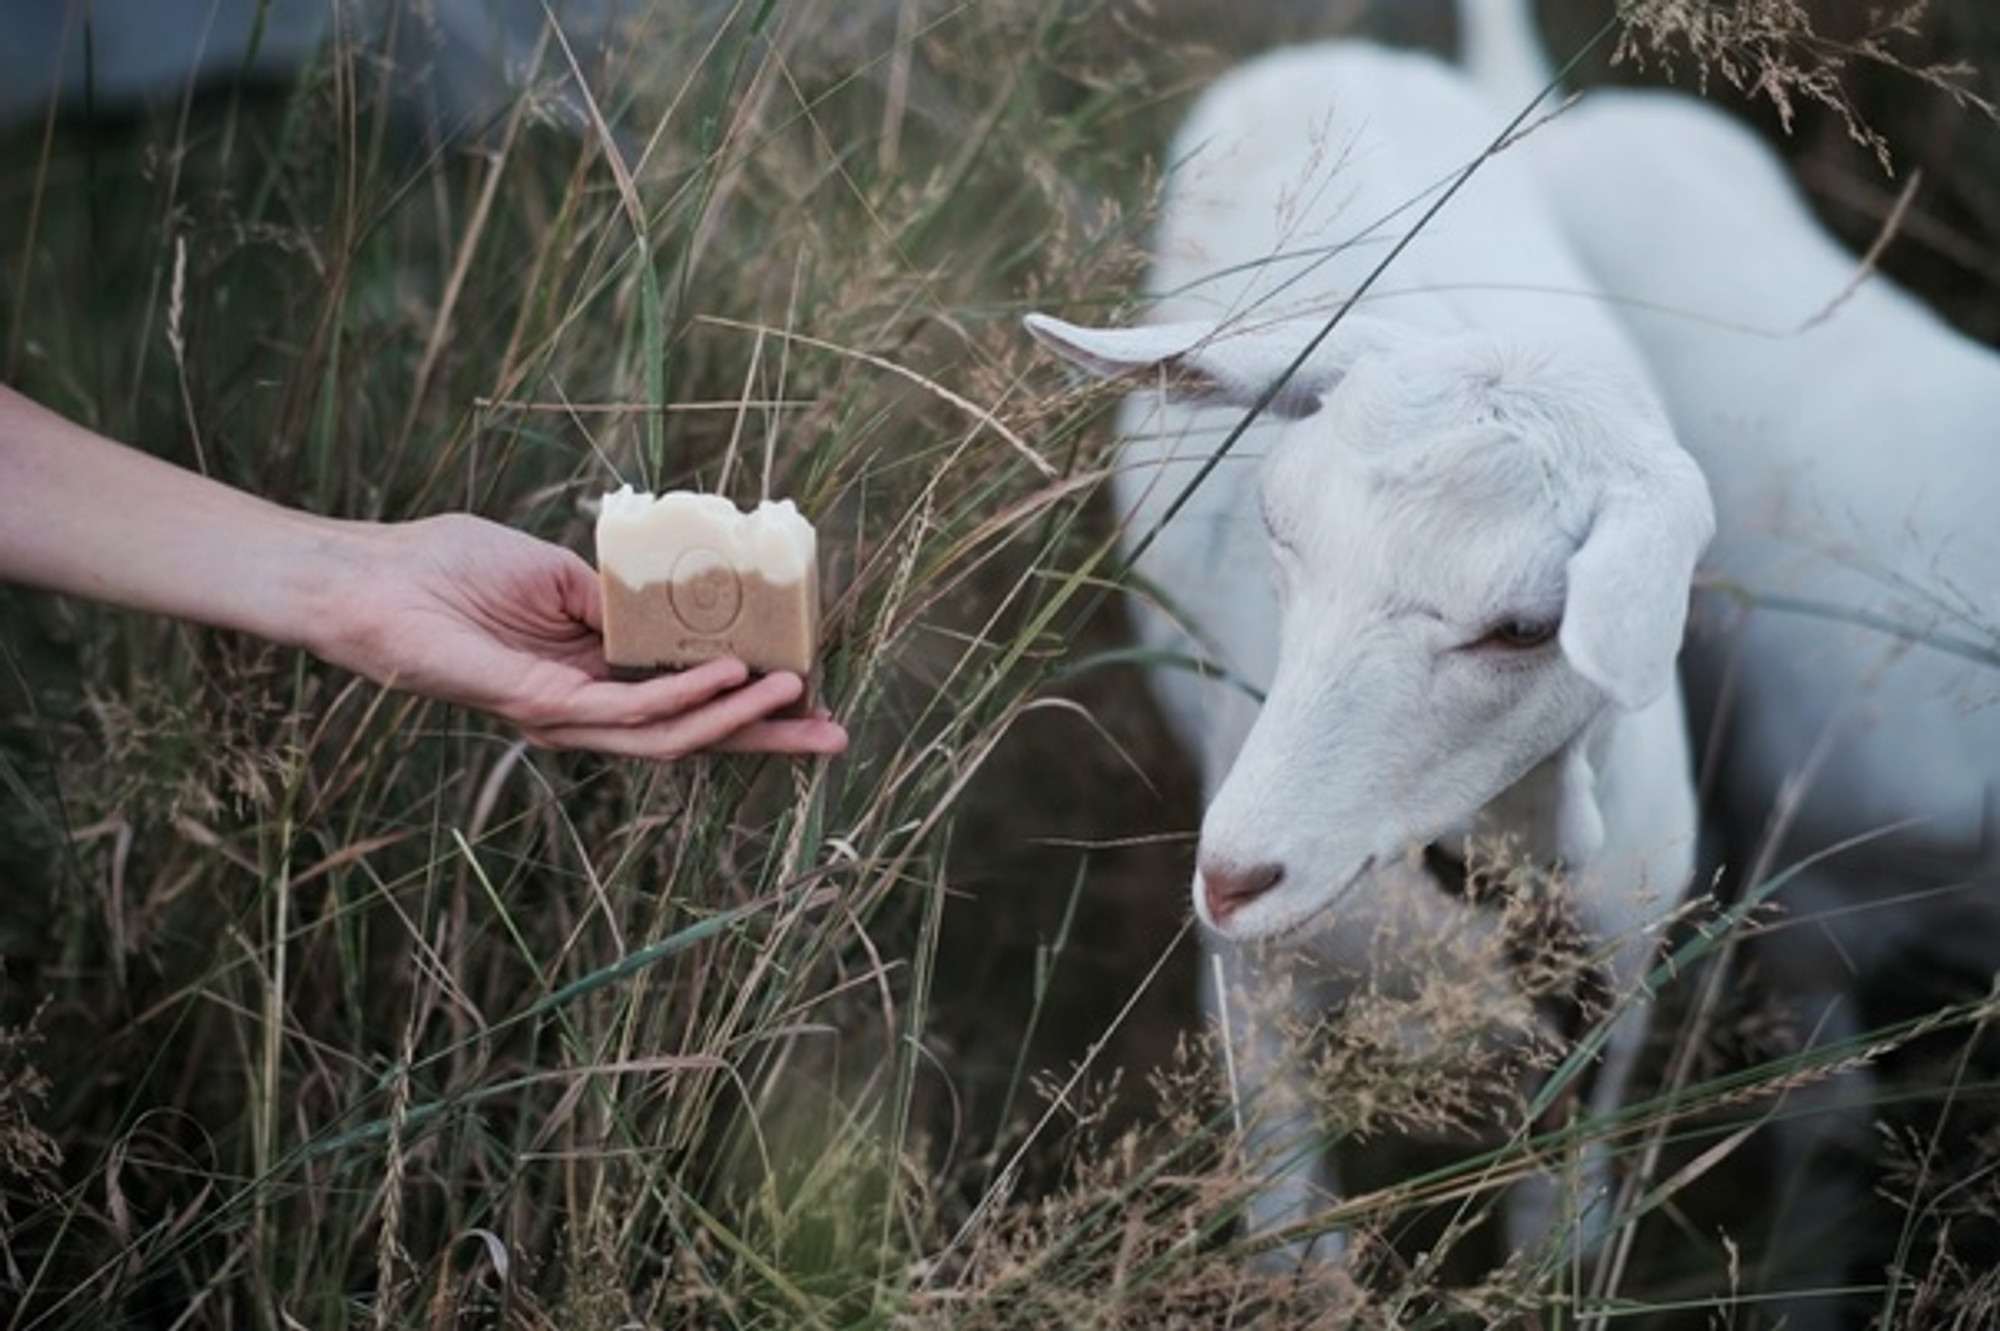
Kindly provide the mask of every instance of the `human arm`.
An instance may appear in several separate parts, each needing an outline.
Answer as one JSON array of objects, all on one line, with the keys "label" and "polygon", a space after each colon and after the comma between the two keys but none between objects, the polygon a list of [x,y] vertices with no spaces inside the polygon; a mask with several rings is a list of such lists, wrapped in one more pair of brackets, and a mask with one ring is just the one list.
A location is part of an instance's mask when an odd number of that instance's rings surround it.
[{"label": "human arm", "polygon": [[722,661],[640,682],[613,681],[603,658],[598,582],[588,564],[572,552],[513,529],[462,513],[391,524],[330,519],[272,503],[108,440],[0,386],[0,578],[252,634],[302,648],[387,686],[487,711],[513,724],[538,745],[668,759],[707,749],[809,754],[841,752],[846,731],[823,715],[788,720],[771,715],[796,701],[805,686],[795,675],[777,674],[751,681],[741,662]]}]

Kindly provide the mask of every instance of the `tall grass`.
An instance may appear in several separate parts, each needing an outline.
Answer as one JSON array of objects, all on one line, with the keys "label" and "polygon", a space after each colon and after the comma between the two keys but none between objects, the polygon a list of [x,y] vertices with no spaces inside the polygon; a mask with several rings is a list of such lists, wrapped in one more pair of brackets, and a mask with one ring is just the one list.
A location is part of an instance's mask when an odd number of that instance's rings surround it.
[{"label": "tall grass", "polygon": [[[1259,1276],[1232,1224],[1249,1178],[1197,1027],[1182,889],[1193,796],[1120,644],[1107,526],[1091,499],[1107,464],[1098,395],[1066,392],[1015,332],[1023,307],[1112,307],[1136,282],[1152,151],[1181,94],[1224,60],[1124,5],[719,5],[638,19],[605,60],[549,45],[531,94],[472,136],[437,140],[383,97],[388,50],[355,33],[285,88],[209,96],[157,115],[14,136],[0,217],[7,378],[58,410],[235,484],[316,510],[391,520],[461,505],[587,550],[587,500],[621,480],[794,497],[819,523],[831,590],[823,696],[858,739],[837,762],[711,759],[662,768],[532,752],[477,718],[379,690],[264,644],[24,594],[6,593],[0,837],[8,1027],[0,1033],[0,1306],[10,1327],[365,1327],[1437,1325],[1700,1305],[1735,1268],[1714,1233],[1689,1230],[1684,1191],[1734,1160],[1746,1105],[1812,1060],[1745,1072],[1689,1062],[1618,1120],[1516,1132],[1451,1163],[1401,1169],[1345,1204],[1362,1278]],[[1489,1265],[1487,1212],[1522,1169],[1601,1140],[1643,1162],[1623,1206],[1637,1252],[1619,1279],[1548,1254]],[[1446,1021],[1428,1064],[1355,1036],[1328,1075],[1364,1156],[1479,1040]],[[1699,931],[1659,974],[1664,988],[1742,925],[1732,916]],[[1931,1188],[1912,1149],[1909,1191]]]},{"label": "tall grass", "polygon": [[11,378],[59,409],[241,486],[327,512],[394,518],[460,504],[584,547],[583,500],[622,480],[794,497],[821,522],[831,585],[824,695],[861,738],[839,764],[713,760],[660,770],[535,754],[473,719],[375,690],[253,643],[26,597],[11,605],[16,718],[7,754],[20,915],[10,983],[52,1001],[35,1022],[55,1089],[23,1080],[15,1100],[57,1126],[64,1168],[34,1168],[9,1210],[17,1325],[443,1325],[471,1315],[527,1324],[849,1321],[903,1301],[945,1206],[925,1164],[940,1079],[927,1043],[954,814],[991,751],[1046,690],[1103,542],[1076,529],[1102,444],[1021,388],[1013,300],[1029,287],[1121,286],[1123,251],[1085,221],[1036,119],[1073,37],[1024,4],[858,29],[846,51],[812,47],[839,8],[720,7],[702,24],[644,21],[612,53],[618,76],[569,80],[574,53],[548,50],[544,85],[472,140],[434,143],[384,102],[369,46],[337,47],[293,87],[21,145],[7,326]]}]

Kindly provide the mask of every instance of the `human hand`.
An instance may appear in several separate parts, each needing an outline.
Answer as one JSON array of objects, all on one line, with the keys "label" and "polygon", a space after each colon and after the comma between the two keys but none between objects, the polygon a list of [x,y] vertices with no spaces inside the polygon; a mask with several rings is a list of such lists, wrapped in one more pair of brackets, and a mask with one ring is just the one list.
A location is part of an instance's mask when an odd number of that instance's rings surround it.
[{"label": "human hand", "polygon": [[600,590],[596,572],[574,553],[511,528],[461,513],[401,523],[343,525],[338,571],[325,588],[323,631],[311,631],[304,642],[316,654],[385,685],[494,714],[518,727],[532,744],[663,760],[711,749],[805,755],[841,753],[847,732],[822,712],[800,720],[772,716],[801,697],[805,683],[793,674],[774,674],[753,680],[741,661],[723,660],[641,681],[614,680],[602,654]]}]

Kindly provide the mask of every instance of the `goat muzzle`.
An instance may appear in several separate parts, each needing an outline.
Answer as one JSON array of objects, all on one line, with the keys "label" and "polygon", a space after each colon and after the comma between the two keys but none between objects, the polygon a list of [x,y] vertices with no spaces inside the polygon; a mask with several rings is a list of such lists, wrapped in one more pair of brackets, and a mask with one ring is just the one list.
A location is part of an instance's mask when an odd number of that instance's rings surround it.
[{"label": "goat muzzle", "polygon": [[1262,897],[1280,884],[1284,878],[1284,867],[1275,863],[1260,863],[1244,866],[1204,859],[1199,866],[1200,887],[1209,917],[1217,925],[1223,924],[1243,908]]}]

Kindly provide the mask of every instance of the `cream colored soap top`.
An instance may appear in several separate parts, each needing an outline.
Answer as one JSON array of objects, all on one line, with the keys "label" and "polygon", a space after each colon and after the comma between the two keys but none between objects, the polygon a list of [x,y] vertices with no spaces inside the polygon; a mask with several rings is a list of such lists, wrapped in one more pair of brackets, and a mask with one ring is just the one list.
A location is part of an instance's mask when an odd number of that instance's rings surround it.
[{"label": "cream colored soap top", "polygon": [[746,513],[722,496],[683,491],[654,495],[625,485],[603,497],[596,529],[596,548],[601,569],[633,587],[674,579],[677,565],[689,549],[709,550],[726,557],[737,570],[758,572],[769,583],[801,582],[815,569],[816,545],[814,529],[790,500],[765,501]]}]

